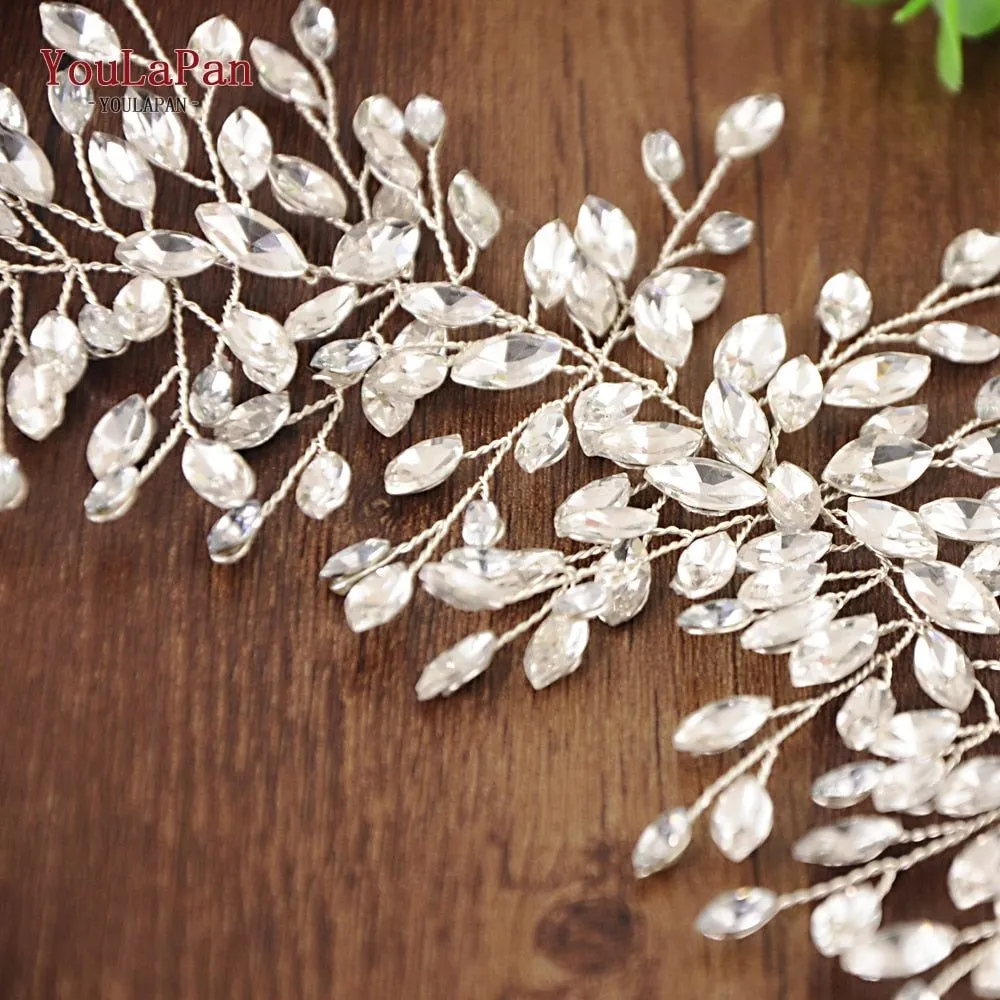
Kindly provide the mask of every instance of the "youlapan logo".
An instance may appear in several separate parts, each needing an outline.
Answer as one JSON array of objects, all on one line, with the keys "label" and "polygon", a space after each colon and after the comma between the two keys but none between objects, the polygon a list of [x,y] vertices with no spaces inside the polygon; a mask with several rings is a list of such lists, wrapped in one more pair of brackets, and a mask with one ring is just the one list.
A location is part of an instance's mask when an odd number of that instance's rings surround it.
[{"label": "youlapan logo", "polygon": [[[223,86],[251,86],[251,63],[246,60],[221,61],[208,59],[203,64],[196,50],[185,48],[174,49],[174,65],[164,60],[152,60],[142,67],[132,64],[133,49],[123,48],[120,61],[92,63],[80,60],[71,61],[65,69],[69,81],[76,86],[97,86],[143,88],[171,88],[185,85],[192,76],[206,87]],[[66,53],[64,49],[44,48],[40,50],[47,69],[47,82],[50,87],[57,85],[60,62]],[[145,95],[142,100],[159,103],[161,99],[153,95]],[[161,103],[180,102],[177,97],[164,97]],[[102,108],[105,101],[122,102],[122,97],[102,99]],[[122,110],[118,107],[109,110]]]}]

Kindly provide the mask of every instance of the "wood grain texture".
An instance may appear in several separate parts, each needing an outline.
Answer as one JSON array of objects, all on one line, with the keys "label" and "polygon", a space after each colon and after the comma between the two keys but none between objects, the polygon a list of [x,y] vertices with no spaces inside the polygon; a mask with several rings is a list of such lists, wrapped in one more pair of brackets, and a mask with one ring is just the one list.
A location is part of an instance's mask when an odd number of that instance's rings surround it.
[{"label": "wood grain texture", "polygon": [[[579,675],[536,696],[524,681],[516,656],[502,656],[487,677],[448,702],[418,706],[411,691],[422,659],[464,634],[461,616],[424,601],[385,630],[355,638],[314,575],[326,554],[366,533],[406,538],[459,492],[461,481],[421,500],[385,500],[375,471],[406,442],[461,425],[468,441],[490,439],[542,398],[529,392],[487,397],[452,389],[422,406],[401,440],[382,441],[350,406],[333,440],[356,464],[352,501],[327,524],[308,523],[290,507],[276,514],[249,558],[236,569],[211,568],[203,552],[211,512],[184,487],[175,463],[150,482],[129,518],[109,528],[85,524],[79,507],[89,485],[82,449],[97,416],[136,386],[152,387],[170,358],[165,339],[93,368],[69,404],[66,424],[43,447],[12,440],[34,486],[30,504],[0,521],[0,991],[3,1000],[410,997],[446,1000],[691,1000],[873,998],[888,993],[847,979],[810,949],[805,911],[781,919],[757,939],[726,947],[700,942],[689,926],[707,896],[742,881],[794,888],[810,874],[788,860],[788,844],[817,817],[806,796],[810,776],[845,758],[828,723],[799,739],[774,774],[780,802],[775,838],[737,870],[700,845],[672,875],[635,885],[626,863],[637,830],[665,804],[688,800],[720,771],[718,760],[677,762],[669,738],[678,716],[730,691],[789,693],[782,660],[743,655],[732,638],[694,640],[675,631],[668,565],[659,565],[650,606],[631,628],[596,631]],[[690,153],[685,200],[710,167],[712,126],[725,105],[741,94],[775,88],[787,100],[788,125],[778,146],[728,180],[717,203],[758,220],[760,242],[726,267],[731,289],[718,315],[702,327],[681,398],[698,399],[719,334],[745,313],[781,311],[797,352],[819,346],[810,309],[823,277],[850,265],[870,279],[881,315],[897,315],[934,285],[942,245],[963,227],[998,225],[997,44],[970,51],[967,92],[949,99],[933,80],[931,22],[898,32],[884,14],[833,0],[433,0],[339,0],[342,122],[363,95],[383,90],[401,103],[420,90],[440,96],[450,113],[446,168],[470,167],[499,198],[505,232],[482,261],[478,288],[521,308],[520,250],[537,225],[557,215],[570,219],[587,191],[615,200],[637,224],[646,263],[666,230],[664,212],[638,163],[639,138],[651,127],[670,127]],[[36,135],[71,187],[71,150],[47,115],[34,4],[5,3],[0,50],[4,78],[26,101]],[[541,542],[555,501],[602,466],[577,458],[533,478],[504,470],[500,487],[514,545]],[[269,121],[279,150],[322,158],[316,139],[301,120],[256,89],[223,97],[220,112],[245,102]],[[964,420],[981,376],[942,366],[930,390],[937,430]],[[221,6],[216,0],[149,3],[151,21],[171,46]],[[287,2],[230,4],[245,33],[290,45]],[[782,444],[791,460],[811,461],[848,435],[841,413]],[[907,904],[927,912],[942,902],[942,865],[902,886]],[[191,226],[192,192],[163,182],[158,219],[165,225]],[[264,485],[276,484],[296,442],[278,440],[256,459]],[[284,315],[297,293],[248,281],[247,302]],[[293,226],[313,260],[330,252],[321,225]],[[217,315],[224,294],[217,277],[199,277],[190,287]],[[32,320],[52,305],[58,289],[41,283],[27,297]],[[996,307],[969,314],[1000,326]],[[123,23],[110,0],[91,1]]]}]

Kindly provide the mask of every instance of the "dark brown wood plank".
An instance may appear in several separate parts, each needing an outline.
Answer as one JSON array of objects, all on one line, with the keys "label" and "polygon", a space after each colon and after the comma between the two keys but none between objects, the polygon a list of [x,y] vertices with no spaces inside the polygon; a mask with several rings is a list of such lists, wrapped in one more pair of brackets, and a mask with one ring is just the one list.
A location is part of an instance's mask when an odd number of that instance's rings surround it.
[{"label": "dark brown wood plank", "polygon": [[[352,405],[334,441],[355,462],[357,491],[342,514],[319,526],[289,510],[278,512],[254,551],[236,570],[209,567],[202,537],[212,518],[171,467],[152,480],[129,518],[109,528],[87,525],[78,510],[89,484],[82,451],[94,420],[134,386],[152,386],[170,356],[165,340],[93,369],[70,403],[66,425],[42,447],[11,437],[33,483],[31,503],[0,522],[0,995],[6,998],[415,997],[491,1000],[618,1000],[885,996],[846,979],[809,947],[805,912],[782,919],[757,939],[726,947],[703,944],[688,928],[709,894],[746,880],[793,888],[809,875],[788,860],[788,845],[815,817],[805,795],[810,776],[844,756],[827,725],[799,739],[775,774],[781,800],[777,834],[756,860],[733,870],[703,845],[673,874],[636,886],[626,867],[635,832],[666,803],[686,801],[718,773],[719,762],[677,762],[669,738],[678,716],[731,690],[789,693],[780,662],[739,654],[737,642],[679,636],[662,564],[649,608],[631,628],[597,631],[583,669],[572,680],[533,696],[514,656],[503,656],[485,679],[449,702],[419,706],[411,695],[419,661],[460,636],[461,616],[424,605],[379,633],[354,638],[313,576],[324,555],[365,532],[407,537],[458,493],[456,484],[425,500],[385,501],[375,472],[402,444],[380,440]],[[762,242],[728,267],[731,294],[704,329],[684,381],[689,402],[704,385],[717,336],[742,314],[782,312],[797,351],[819,345],[810,310],[823,276],[852,265],[869,277],[882,315],[897,315],[934,284],[941,247],[962,227],[997,225],[996,43],[971,51],[966,93],[951,99],[933,81],[931,23],[895,31],[884,13],[830,0],[685,1],[341,0],[338,76],[345,128],[359,98],[383,90],[401,103],[420,90],[440,96],[450,112],[446,167],[469,166],[499,198],[506,230],[482,262],[478,288],[522,307],[521,248],[537,226],[557,214],[569,220],[587,191],[615,200],[638,225],[647,263],[666,229],[663,208],[642,174],[637,147],[646,129],[670,127],[687,147],[694,181],[709,170],[713,122],[730,100],[755,90],[778,89],[788,101],[788,127],[778,146],[727,182],[718,203],[758,219]],[[70,185],[72,152],[47,116],[34,5],[6,5],[0,67],[28,106],[36,135]],[[553,502],[601,466],[577,458],[532,479],[505,471],[502,497],[515,544],[544,540]],[[452,390],[419,410],[407,440],[461,425],[469,440],[487,440],[542,398],[529,392],[487,400]],[[269,120],[280,151],[322,156],[306,125],[257,90],[224,98],[222,112],[243,100]],[[941,373],[930,391],[939,428],[964,420],[981,373]],[[150,17],[168,44],[179,44],[218,3],[150,4]],[[288,3],[233,5],[244,32],[290,44]],[[830,417],[787,443],[787,456],[804,462],[845,434]],[[190,225],[193,194],[165,184],[160,214],[167,224]],[[909,902],[927,912],[942,899],[940,865],[931,880],[910,882]],[[294,451],[288,440],[262,452],[264,483],[274,483]],[[319,226],[295,230],[314,256],[330,245]],[[48,309],[57,292],[51,285],[28,300],[31,319]],[[206,278],[196,289],[217,310],[225,291]],[[281,289],[265,299],[278,316],[295,300]],[[262,285],[249,282],[249,304],[265,302]],[[92,6],[124,20],[110,0]],[[996,307],[974,314],[997,325]]]}]

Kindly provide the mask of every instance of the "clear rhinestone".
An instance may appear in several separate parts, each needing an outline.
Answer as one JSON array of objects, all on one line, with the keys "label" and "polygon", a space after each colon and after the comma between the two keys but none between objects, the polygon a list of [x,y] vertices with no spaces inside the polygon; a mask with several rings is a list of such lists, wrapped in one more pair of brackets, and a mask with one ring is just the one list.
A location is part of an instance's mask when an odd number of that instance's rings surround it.
[{"label": "clear rhinestone", "polygon": [[122,352],[127,344],[124,330],[113,310],[96,303],[86,303],[81,309],[77,323],[79,331],[92,355],[99,357],[110,357]]},{"label": "clear rhinestone", "polygon": [[214,427],[223,421],[233,409],[232,391],[233,387],[231,368],[227,362],[211,363],[199,372],[193,380],[188,403],[192,418],[204,427]]},{"label": "clear rhinestone", "polygon": [[793,857],[800,862],[834,867],[865,863],[877,857],[888,847],[897,842],[904,831],[902,825],[896,818],[860,815],[847,818],[831,825],[815,828],[797,841],[792,850]]},{"label": "clear rhinestone", "polygon": [[524,671],[534,690],[540,690],[569,675],[579,667],[589,639],[589,625],[587,620],[560,615],[550,614],[535,631],[524,652]]},{"label": "clear rhinestone", "polygon": [[217,262],[218,255],[211,245],[203,240],[180,231],[154,229],[137,232],[115,246],[115,258],[134,272],[145,273],[168,280],[190,276],[200,273]]},{"label": "clear rhinestone", "polygon": [[789,671],[793,686],[801,687],[838,682],[867,663],[875,653],[878,643],[878,620],[874,614],[864,614],[835,620],[825,627],[802,638],[792,650],[789,659]]},{"label": "clear rhinestone", "polygon": [[265,90],[282,101],[320,108],[324,107],[324,101],[310,72],[300,61],[279,46],[260,38],[256,38],[250,43],[249,52],[257,72],[259,81]]},{"label": "clear rhinestone", "polygon": [[965,846],[954,858],[949,868],[947,881],[948,891],[952,901],[957,908],[965,910],[1000,896],[1000,831],[990,830],[978,836]]},{"label": "clear rhinestone", "polygon": [[366,148],[366,162],[373,175],[382,184],[396,187],[406,191],[416,193],[420,185],[422,174],[421,168],[402,142],[388,137],[383,136]]},{"label": "clear rhinestone", "polygon": [[565,296],[565,305],[570,316],[586,330],[597,336],[602,336],[612,324],[618,309],[618,299],[612,279],[602,268],[581,256],[576,256],[572,274]]},{"label": "clear rhinestone", "polygon": [[557,219],[542,226],[529,241],[525,249],[523,265],[525,279],[533,294],[543,308],[549,308],[557,304],[564,298],[573,275],[577,256],[577,249],[570,230],[562,220]]},{"label": "clear rhinestone", "polygon": [[934,454],[930,447],[914,439],[877,432],[850,442],[833,455],[823,472],[823,480],[843,492],[864,497],[877,497],[899,492],[916,482],[929,467]]},{"label": "clear rhinestone", "polygon": [[297,366],[297,354],[293,344],[282,326],[269,316],[247,309],[238,302],[230,311],[222,324],[221,337],[236,357],[241,361],[248,378],[270,392],[277,392],[285,388],[291,380]]},{"label": "clear rhinestone", "polygon": [[232,564],[243,558],[249,550],[263,522],[261,515],[261,506],[256,500],[251,500],[225,512],[211,528],[207,537],[207,543],[210,559],[217,564]]},{"label": "clear rhinestone", "polygon": [[266,125],[255,113],[244,107],[239,107],[226,118],[220,129],[217,140],[217,150],[221,164],[228,175],[239,188],[249,191],[257,187],[265,178],[273,150],[272,138]]},{"label": "clear rhinestone", "polygon": [[681,554],[671,586],[678,593],[695,600],[708,596],[725,586],[732,578],[735,572],[737,555],[736,547],[729,535],[724,532],[717,532],[695,539]]},{"label": "clear rhinestone", "polygon": [[95,105],[93,90],[89,84],[75,84],[70,80],[67,70],[58,71],[56,85],[47,87],[48,101],[53,115],[60,127],[70,134],[76,136],[82,134],[93,116]]},{"label": "clear rhinestone", "polygon": [[953,460],[960,467],[977,475],[990,478],[1000,477],[1000,427],[981,431],[962,440],[955,448],[952,455]]},{"label": "clear rhinestone", "polygon": [[937,538],[933,531],[915,514],[902,507],[883,500],[852,498],[847,501],[847,520],[849,529],[853,535],[869,547],[890,557],[920,559],[934,559],[937,553]]},{"label": "clear rhinestone", "polygon": [[562,350],[559,342],[552,337],[531,333],[508,333],[473,342],[454,357],[451,372],[452,380],[460,384],[482,389],[507,390],[531,385],[545,378],[559,362]]},{"label": "clear rhinestone", "polygon": [[590,619],[600,615],[605,609],[608,604],[609,596],[606,589],[600,580],[593,580],[572,586],[561,594],[552,605],[552,614]]},{"label": "clear rhinestone", "polygon": [[381,395],[363,384],[361,390],[362,408],[366,418],[373,427],[384,436],[391,437],[400,431],[408,422],[412,416],[415,408],[415,400]]},{"label": "clear rhinestone", "polygon": [[779,909],[777,896],[769,890],[761,888],[743,888],[719,895],[702,910],[695,923],[696,930],[703,936],[712,940],[739,939],[749,936],[762,928],[776,915]]},{"label": "clear rhinestone", "polygon": [[834,275],[822,287],[816,311],[817,317],[825,330],[833,340],[840,342],[848,340],[864,330],[871,318],[873,307],[872,293],[864,280],[853,269]]},{"label": "clear rhinestone", "polygon": [[573,411],[573,420],[584,454],[593,455],[598,453],[601,434],[608,429],[631,421],[641,405],[643,397],[642,389],[633,382],[614,383],[605,382],[583,390],[577,398]]},{"label": "clear rhinestone", "polygon": [[977,546],[971,551],[962,564],[962,569],[978,579],[990,590],[996,595],[1000,593],[1000,543],[987,543]]},{"label": "clear rhinestone", "polygon": [[690,458],[674,460],[645,469],[645,478],[659,490],[688,508],[701,512],[722,513],[758,505],[766,499],[766,492],[763,486],[745,473],[725,463],[709,459]]},{"label": "clear rhinestone", "polygon": [[756,620],[740,637],[743,648],[764,654],[774,654],[788,651],[802,638],[826,626],[834,617],[839,609],[839,602],[836,595],[829,594],[819,597],[813,597],[794,605],[769,612]]},{"label": "clear rhinestone", "polygon": [[542,409],[532,416],[519,437],[515,449],[515,460],[529,474],[556,463],[566,454],[569,442],[570,426],[561,405],[551,405]]},{"label": "clear rhinestone", "polygon": [[682,809],[674,809],[663,813],[645,828],[638,839],[632,854],[632,866],[636,878],[645,878],[674,864],[684,852],[691,842],[691,825],[687,812]]},{"label": "clear rhinestone", "polygon": [[987,284],[1000,273],[1000,234],[988,233],[980,229],[972,229],[961,234],[952,241],[945,250],[942,263],[942,279],[952,285],[975,287]]},{"label": "clear rhinestone", "polygon": [[339,551],[329,558],[320,572],[320,578],[334,580],[353,577],[383,560],[390,550],[391,546],[387,540],[379,538],[369,538],[353,544]]},{"label": "clear rhinestone", "polygon": [[927,324],[917,332],[916,342],[925,349],[947,360],[957,363],[979,364],[995,360],[1000,354],[1000,337],[979,326],[962,322],[946,321]]},{"label": "clear rhinestone", "polygon": [[169,289],[163,281],[150,275],[140,275],[130,281],[118,292],[113,303],[113,311],[118,326],[123,332],[126,339],[133,342],[145,342],[158,336],[168,328],[172,313],[172,303]]},{"label": "clear rhinestone", "polygon": [[413,578],[406,566],[400,563],[390,563],[374,570],[355,584],[348,593],[344,605],[345,616],[352,631],[359,633],[384,624],[394,618],[411,599],[413,591]]},{"label": "clear rhinestone", "polygon": [[574,236],[577,245],[589,259],[613,278],[626,281],[634,268],[637,252],[637,239],[634,227],[621,210],[603,199],[591,195],[586,198],[579,211]]},{"label": "clear rhinestone", "polygon": [[1000,540],[1000,508],[974,498],[942,498],[923,504],[919,509],[921,520],[940,536],[966,542],[976,543]]},{"label": "clear rhinestone", "polygon": [[812,785],[811,794],[812,800],[822,807],[836,809],[847,808],[861,802],[873,791],[886,767],[885,762],[874,760],[866,760],[850,763],[834,769],[820,776]]},{"label": "clear rhinestone", "polygon": [[951,745],[958,731],[959,719],[957,713],[944,709],[930,709],[895,714],[882,722],[871,749],[873,753],[896,760],[908,760],[921,757],[931,757],[943,752]]},{"label": "clear rhinestone", "polygon": [[104,523],[116,520],[124,516],[132,507],[138,494],[139,474],[135,467],[128,466],[110,473],[98,480],[85,498],[84,505],[85,516],[93,523]]},{"label": "clear rhinestone", "polygon": [[667,269],[643,282],[639,289],[649,296],[656,294],[676,299],[687,312],[694,323],[706,318],[716,310],[723,296],[726,283],[725,276],[717,271],[694,267],[676,267]]},{"label": "clear rhinestone", "polygon": [[673,746],[680,752],[695,754],[709,754],[718,753],[735,747],[754,736],[768,721],[772,708],[771,698],[755,696],[734,696],[707,704],[682,720],[673,736]]},{"label": "clear rhinestone", "polygon": [[738,567],[752,573],[771,566],[807,565],[820,560],[827,552],[832,542],[832,534],[828,532],[810,531],[790,534],[778,531],[766,534],[745,543],[738,550]]},{"label": "clear rhinestone", "polygon": [[753,397],[729,381],[718,378],[709,385],[704,397],[702,415],[705,430],[720,457],[749,473],[755,472],[762,462],[767,452],[770,439],[768,423],[761,407]]},{"label": "clear rhinestone", "polygon": [[775,421],[784,432],[792,432],[807,426],[817,414],[822,404],[823,392],[823,381],[818,369],[808,356],[800,355],[784,363],[770,380],[767,389],[767,398]]},{"label": "clear rhinestone", "polygon": [[382,140],[403,140],[405,133],[405,121],[403,113],[390,98],[380,93],[366,98],[360,103],[355,113],[352,124],[354,132],[360,143],[366,150],[375,146]]},{"label": "clear rhinestone", "polygon": [[28,481],[21,467],[20,461],[6,452],[0,451],[0,512],[12,510],[21,506],[27,498],[28,492]]},{"label": "clear rhinestone", "polygon": [[629,478],[624,472],[590,482],[568,496],[557,508],[554,519],[557,530],[562,519],[572,513],[578,511],[615,506],[625,506],[628,502],[631,490]]},{"label": "clear rhinestone", "polygon": [[779,315],[764,314],[745,318],[734,325],[719,342],[714,356],[713,367],[716,378],[727,380],[749,393],[755,392],[765,386],[778,370],[784,360],[787,346],[785,331]]},{"label": "clear rhinestone", "polygon": [[351,467],[337,452],[327,451],[318,454],[311,460],[303,471],[296,488],[296,502],[300,510],[309,517],[320,520],[341,506],[346,501],[351,481]]},{"label": "clear rhinestone", "polygon": [[571,512],[560,518],[557,527],[557,535],[578,541],[596,544],[613,542],[620,539],[629,539],[646,535],[655,528],[658,518],[657,511],[625,507],[609,507]]},{"label": "clear rhinestone", "polygon": [[357,288],[352,283],[332,288],[306,301],[291,312],[284,323],[286,333],[295,342],[331,335],[339,328],[353,311],[357,302],[358,296]]},{"label": "clear rhinestone", "polygon": [[950,817],[968,817],[1000,808],[1000,757],[990,756],[980,756],[966,761],[956,767],[945,780],[935,799],[935,805],[938,812]]},{"label": "clear rhinestone", "polygon": [[365,385],[378,394],[413,399],[418,399],[434,391],[442,384],[448,373],[448,362],[434,350],[399,350],[393,349],[385,354],[370,370],[365,379]]},{"label": "clear rhinestone", "polygon": [[[379,358],[379,350],[375,343],[369,340],[348,339],[335,341],[322,347],[313,356],[309,364],[319,373],[315,377],[337,387],[342,387],[353,384],[360,380]],[[374,390],[369,390],[369,395],[374,395]]]},{"label": "clear rhinestone", "polygon": [[868,408],[881,407],[910,397],[922,387],[930,374],[931,362],[927,356],[898,352],[886,352],[862,357],[848,363],[833,373],[827,381],[824,393],[824,401],[827,405],[850,408]]},{"label": "clear rhinestone", "polygon": [[984,422],[1000,419],[1000,376],[995,376],[984,383],[977,394],[975,401],[975,412],[977,417]]},{"label": "clear rhinestone", "polygon": [[337,31],[335,18],[331,10],[317,0],[301,0],[291,20],[291,28],[297,44],[306,55],[321,61],[328,60],[334,53],[337,43]]},{"label": "clear rhinestone", "polygon": [[384,473],[384,484],[386,492],[391,495],[406,495],[429,490],[444,482],[456,469],[465,450],[461,434],[427,439],[406,449],[388,463]]},{"label": "clear rhinestone", "polygon": [[0,188],[15,196],[39,204],[48,204],[52,199],[54,191],[54,178],[51,166],[43,151],[34,141],[23,133],[0,125]]},{"label": "clear rhinestone", "polygon": [[22,359],[10,374],[6,388],[6,402],[8,415],[19,430],[31,439],[41,441],[62,423],[65,401],[59,373],[53,364],[36,362],[29,356]]},{"label": "clear rhinestone", "polygon": [[678,368],[686,363],[693,341],[693,321],[687,310],[677,297],[669,295],[652,279],[648,279],[639,286],[632,300],[631,311],[635,324],[636,338],[643,348],[666,364]]},{"label": "clear rhinestone", "polygon": [[911,760],[905,760],[891,766],[884,772],[872,794],[873,805],[880,812],[901,812],[921,806],[933,798],[934,793],[947,771],[946,763],[938,758],[919,758]]},{"label": "clear rhinestone", "polygon": [[334,221],[343,218],[347,210],[346,197],[339,183],[327,172],[309,161],[299,157],[275,153],[269,161],[267,171],[272,190],[277,201],[287,210],[293,213]]},{"label": "clear rhinestone", "polygon": [[882,917],[881,896],[868,885],[861,884],[832,894],[814,909],[810,921],[810,934],[815,947],[823,956],[830,957],[838,955],[862,941],[869,939],[878,929]]},{"label": "clear rhinestone", "polygon": [[[205,85],[206,75],[206,64],[210,61],[217,62],[228,68],[233,61],[240,58],[243,48],[243,38],[238,26],[230,19],[222,15],[218,15],[203,22],[194,29],[188,43],[188,48],[193,50],[199,56],[198,63],[192,70],[199,82]],[[214,78],[215,74],[209,69],[208,77]]]},{"label": "clear rhinestone", "polygon": [[769,476],[766,483],[768,511],[778,527],[785,532],[803,531],[810,528],[818,518],[823,508],[819,486],[807,471],[792,463],[782,462]]},{"label": "clear rhinestone", "polygon": [[755,156],[772,144],[780,132],[784,122],[784,105],[776,94],[761,94],[743,98],[726,109],[716,126],[715,137],[715,147],[717,155],[740,159]]},{"label": "clear rhinestone", "polygon": [[67,317],[53,310],[43,314],[32,330],[29,340],[36,365],[44,364],[53,370],[61,392],[67,393],[77,385],[85,372],[88,358],[85,344],[75,323]]},{"label": "clear rhinestone", "polygon": [[474,500],[469,503],[463,516],[462,537],[465,544],[474,548],[486,548],[496,545],[502,538],[505,532],[505,526],[496,504],[488,500]]},{"label": "clear rhinestone", "polygon": [[27,119],[20,101],[14,91],[9,87],[0,82],[0,124],[12,130],[27,134],[29,130]]},{"label": "clear rhinestone", "polygon": [[190,438],[186,444],[182,456],[182,473],[193,490],[206,501],[225,510],[236,507],[246,502],[252,495],[256,486],[256,478],[252,469],[238,453],[222,442],[195,438]]},{"label": "clear rhinestone", "polygon": [[86,452],[87,462],[96,479],[100,479],[111,473],[127,466],[137,465],[148,449],[155,432],[155,422],[143,397],[137,393],[127,397],[104,414],[94,427],[88,442]]},{"label": "clear rhinestone", "polygon": [[859,432],[859,437],[871,434],[884,433],[918,439],[926,432],[929,420],[929,410],[926,404],[912,404],[904,406],[888,406],[867,420],[862,426]]},{"label": "clear rhinestone", "polygon": [[393,219],[417,224],[421,222],[420,209],[408,192],[395,187],[383,185],[378,188],[372,200],[372,212],[375,219],[383,221]]},{"label": "clear rhinestone", "polygon": [[744,628],[753,618],[753,611],[740,600],[733,598],[722,598],[691,606],[678,615],[676,623],[679,628],[692,635],[713,635],[730,633]]},{"label": "clear rhinestone", "polygon": [[903,978],[918,974],[938,964],[950,955],[956,943],[957,934],[954,928],[942,924],[923,921],[890,925],[869,939],[853,946],[841,956],[841,964],[845,971],[868,980]]},{"label": "clear rhinestone", "polygon": [[276,222],[257,210],[237,204],[213,202],[196,206],[195,216],[204,233],[219,252],[238,267],[269,277],[298,277],[305,273],[308,264],[299,246],[288,232]]},{"label": "clear rhinestone", "polygon": [[461,170],[453,179],[448,189],[447,198],[448,207],[459,231],[467,241],[481,250],[489,246],[499,231],[501,224],[500,212],[493,198],[481,183],[467,170]]},{"label": "clear rhinestone", "polygon": [[601,432],[597,442],[597,453],[609,458],[616,463],[628,467],[643,467],[653,464],[659,464],[673,458],[687,457],[698,451],[702,440],[701,431],[686,426],[667,422],[631,422]]},{"label": "clear rhinestone", "polygon": [[721,210],[709,216],[702,225],[698,234],[698,241],[710,251],[717,254],[726,255],[737,253],[750,245],[753,239],[755,227],[752,221],[736,213]]},{"label": "clear rhinestone", "polygon": [[815,563],[804,567],[773,567],[759,571],[746,579],[738,591],[738,598],[750,608],[756,610],[771,610],[799,603],[812,597],[819,591],[826,579],[826,564]]},{"label": "clear rhinestone", "polygon": [[81,60],[92,62],[117,62],[121,57],[121,45],[116,31],[102,16],[86,7],[71,3],[53,2],[38,4],[43,34],[49,43],[58,49],[62,49]]},{"label": "clear rhinestone", "polygon": [[283,391],[263,394],[251,398],[234,408],[216,427],[216,437],[236,450],[244,450],[259,446],[272,438],[284,425],[290,414],[290,401],[287,393]]},{"label": "clear rhinestone", "polygon": [[683,175],[685,165],[682,151],[676,139],[668,132],[664,130],[647,133],[643,138],[641,146],[642,165],[648,178],[655,183],[672,184]]},{"label": "clear rhinestone", "polygon": [[402,291],[400,297],[403,308],[416,318],[430,325],[457,328],[475,325],[489,318],[496,311],[497,305],[474,290],[446,283],[430,283],[407,284]]},{"label": "clear rhinestone", "polygon": [[1000,609],[995,598],[979,580],[952,564],[935,560],[921,561],[908,559],[904,565],[904,582],[907,592],[920,609],[934,621],[945,628],[981,634],[1000,634]]},{"label": "clear rhinestone", "polygon": [[152,209],[156,191],[155,180],[151,169],[144,159],[128,142],[115,136],[100,132],[91,134],[88,150],[88,159],[95,178],[106,195],[114,201],[124,206],[142,212]]},{"label": "clear rhinestone", "polygon": [[22,235],[24,227],[21,221],[4,202],[0,202],[0,235],[17,238]]},{"label": "clear rhinestone", "polygon": [[431,146],[438,142],[442,135],[446,124],[446,115],[443,105],[437,99],[425,94],[420,94],[413,98],[407,105],[404,116],[406,131],[418,142],[425,146]]},{"label": "clear rhinestone", "polygon": [[487,631],[468,636],[452,647],[440,654],[425,667],[416,685],[417,700],[424,701],[437,697],[450,695],[485,671],[490,664],[497,649],[496,635]]},{"label": "clear rhinestone", "polygon": [[179,115],[151,93],[128,87],[125,92],[123,106],[122,120],[125,137],[144,158],[166,170],[176,172],[184,169],[189,153],[189,143],[187,133]]},{"label": "clear rhinestone", "polygon": [[608,593],[607,603],[599,615],[600,620],[610,626],[615,627],[633,619],[645,606],[649,597],[651,585],[651,569],[646,547],[640,538],[617,543],[598,561],[597,578]]},{"label": "clear rhinestone", "polygon": [[870,678],[857,686],[845,700],[836,717],[836,728],[847,748],[863,751],[873,744],[880,731],[894,714],[896,703],[890,688],[884,681]]},{"label": "clear rhinestone", "polygon": [[711,837],[720,850],[730,861],[738,862],[746,859],[768,838],[773,826],[773,803],[765,787],[753,776],[743,775],[719,795],[711,816]]}]

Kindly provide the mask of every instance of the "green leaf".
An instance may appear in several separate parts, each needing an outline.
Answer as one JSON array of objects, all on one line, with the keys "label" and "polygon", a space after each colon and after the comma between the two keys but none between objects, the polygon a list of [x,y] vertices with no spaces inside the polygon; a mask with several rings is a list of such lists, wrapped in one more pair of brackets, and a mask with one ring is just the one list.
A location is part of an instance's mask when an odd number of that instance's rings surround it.
[{"label": "green leaf", "polygon": [[[1000,28],[1000,0],[958,0],[958,16],[957,20],[959,33],[964,37],[979,38],[990,34]],[[945,0],[933,0],[935,7],[942,16]]]},{"label": "green leaf", "polygon": [[936,59],[938,76],[946,88],[953,92],[958,92],[962,87],[963,69],[962,46],[958,18],[958,0],[943,0],[939,9],[940,21],[937,42],[937,54]]},{"label": "green leaf", "polygon": [[931,0],[909,0],[906,4],[896,12],[893,18],[893,22],[898,25],[905,24],[914,18],[931,4]]}]

